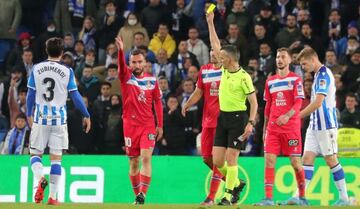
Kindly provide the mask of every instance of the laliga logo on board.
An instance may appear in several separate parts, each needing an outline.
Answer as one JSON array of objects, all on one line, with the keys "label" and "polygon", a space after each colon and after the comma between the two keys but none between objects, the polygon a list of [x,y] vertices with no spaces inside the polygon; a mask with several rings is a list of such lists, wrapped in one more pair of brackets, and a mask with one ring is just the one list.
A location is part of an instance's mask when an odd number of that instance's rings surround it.
[{"label": "laliga logo on board", "polygon": [[[239,179],[241,179],[245,181],[246,183],[246,185],[240,195],[240,198],[237,204],[241,204],[245,201],[249,194],[251,185],[251,182],[248,174],[242,166],[238,165],[238,171]],[[222,198],[225,192],[225,182],[223,181],[221,181],[218,191],[216,194],[215,199],[219,199]],[[212,170],[211,172],[210,170],[205,179],[205,192],[207,196],[209,193],[210,184],[212,176]]]}]

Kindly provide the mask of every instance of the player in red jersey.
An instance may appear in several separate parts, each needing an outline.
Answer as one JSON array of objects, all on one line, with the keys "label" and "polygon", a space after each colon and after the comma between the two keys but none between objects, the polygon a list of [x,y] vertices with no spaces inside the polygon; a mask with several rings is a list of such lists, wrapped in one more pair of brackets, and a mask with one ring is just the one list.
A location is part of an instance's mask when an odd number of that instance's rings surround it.
[{"label": "player in red jersey", "polygon": [[[219,101],[218,94],[221,76],[221,64],[217,61],[216,57],[212,51],[210,53],[210,63],[202,66],[200,70],[197,82],[197,86],[195,90],[183,107],[182,112],[183,116],[185,116],[186,112],[201,99],[202,96],[204,96],[204,104],[202,121],[201,144],[201,152],[204,162],[209,168],[213,170],[213,174],[210,185],[209,193],[207,197],[201,205],[213,205],[216,194],[221,181],[224,177],[218,169],[213,165],[212,154],[212,147],[213,147],[218,117],[220,109],[219,108]],[[233,201],[231,202],[235,203],[238,201],[240,192],[245,185],[245,182],[241,181],[239,186],[234,189]]]},{"label": "player in red jersey", "polygon": [[304,94],[302,80],[299,76],[289,70],[289,65],[291,61],[291,56],[288,48],[279,48],[276,56],[277,74],[268,78],[265,85],[264,98],[266,102],[265,111],[264,134],[265,169],[265,199],[255,205],[274,205],[273,196],[273,186],[275,173],[274,168],[276,163],[276,159],[278,155],[282,154],[290,158],[291,164],[295,171],[299,193],[299,197],[293,197],[284,203],[285,204],[308,205],[307,200],[305,198],[305,177],[301,162],[302,143],[301,136],[301,122],[299,114]]},{"label": "player in red jersey", "polygon": [[[130,69],[126,65],[123,48],[123,42],[120,37],[116,37],[116,42],[118,53],[119,78],[121,83],[121,88],[123,99],[123,113],[124,135],[126,149],[126,153],[130,159],[130,169],[129,173],[134,192],[136,196],[135,200],[135,204],[144,204],[147,191],[150,184],[152,168],[151,163],[152,154],[155,143],[155,140],[159,140],[162,136],[163,132],[163,115],[161,97],[161,93],[156,78],[151,75],[144,73],[145,58],[141,52],[137,50],[133,51],[130,56]],[[152,109],[153,103],[156,115],[156,123],[157,127],[155,128],[155,121]],[[141,158],[142,167],[140,172],[139,166]]]}]

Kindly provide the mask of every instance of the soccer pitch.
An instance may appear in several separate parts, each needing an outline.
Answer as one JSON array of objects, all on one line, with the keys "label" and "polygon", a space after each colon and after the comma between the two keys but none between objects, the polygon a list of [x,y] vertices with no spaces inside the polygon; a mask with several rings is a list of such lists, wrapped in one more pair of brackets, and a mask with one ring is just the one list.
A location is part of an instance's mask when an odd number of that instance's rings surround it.
[{"label": "soccer pitch", "polygon": [[[56,206],[51,206],[44,204],[39,204],[39,205],[32,203],[0,203],[0,209],[45,209],[49,208],[54,209],[133,209],[137,208],[146,209],[205,209],[209,208],[226,209],[259,209],[264,207],[255,206],[248,205],[230,206],[224,207],[226,206],[204,206],[198,205],[192,204],[194,205],[176,204],[155,204],[141,205],[119,204],[67,204],[67,203]],[[360,209],[360,206],[339,207],[321,206],[310,206],[309,209],[340,208]],[[271,207],[265,207],[266,209],[277,209],[281,208],[292,209],[299,209],[299,206],[275,206]]]}]

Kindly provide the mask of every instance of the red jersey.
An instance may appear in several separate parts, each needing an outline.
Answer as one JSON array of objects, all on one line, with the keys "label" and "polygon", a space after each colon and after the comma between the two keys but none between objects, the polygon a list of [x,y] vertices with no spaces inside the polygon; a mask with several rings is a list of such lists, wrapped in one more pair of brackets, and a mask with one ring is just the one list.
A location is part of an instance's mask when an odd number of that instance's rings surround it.
[{"label": "red jersey", "polygon": [[219,100],[218,95],[219,91],[219,87],[222,73],[220,69],[215,68],[214,64],[210,63],[209,64],[203,65],[200,70],[197,83],[197,87],[203,91],[204,99],[204,104],[202,122],[202,127],[217,127],[217,120],[219,113]]},{"label": "red jersey", "polygon": [[156,78],[149,74],[145,74],[141,77],[135,76],[132,72],[126,65],[123,50],[119,50],[118,57],[118,73],[121,85],[122,96],[123,112],[123,117],[124,123],[130,124],[136,126],[154,126],[155,121],[152,107],[154,102],[154,107],[156,114],[157,124],[158,128],[163,126],[163,115],[161,97],[162,97],[160,88],[159,87]]},{"label": "red jersey", "polygon": [[281,77],[277,74],[268,78],[265,85],[264,98],[265,101],[270,104],[270,112],[268,125],[267,130],[276,132],[281,133],[290,133],[295,131],[300,130],[301,125],[301,121],[299,115],[301,105],[295,107],[295,113],[289,120],[287,124],[280,126],[279,127],[276,123],[277,118],[282,115],[287,113],[291,109],[292,109],[297,99],[304,99],[304,94],[302,80],[296,73],[290,72],[287,76]]}]

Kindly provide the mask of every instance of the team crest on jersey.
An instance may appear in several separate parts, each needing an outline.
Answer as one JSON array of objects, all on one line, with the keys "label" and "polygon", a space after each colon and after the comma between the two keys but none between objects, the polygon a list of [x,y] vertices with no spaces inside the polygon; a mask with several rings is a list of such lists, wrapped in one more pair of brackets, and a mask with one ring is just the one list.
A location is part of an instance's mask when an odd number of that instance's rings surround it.
[{"label": "team crest on jersey", "polygon": [[320,79],[319,82],[319,89],[326,89],[326,80],[324,79]]},{"label": "team crest on jersey", "polygon": [[147,85],[146,86],[148,90],[151,86],[151,82],[149,81],[147,81]]},{"label": "team crest on jersey", "polygon": [[278,92],[276,96],[276,101],[275,99],[276,105],[277,106],[286,106],[286,100],[285,100],[283,92]]},{"label": "team crest on jersey", "polygon": [[216,82],[212,82],[211,84],[211,88],[217,88],[217,86]]},{"label": "team crest on jersey", "polygon": [[291,88],[293,87],[293,85],[291,81],[288,81],[288,87]]},{"label": "team crest on jersey", "polygon": [[149,134],[148,137],[149,140],[155,140],[155,134]]}]

